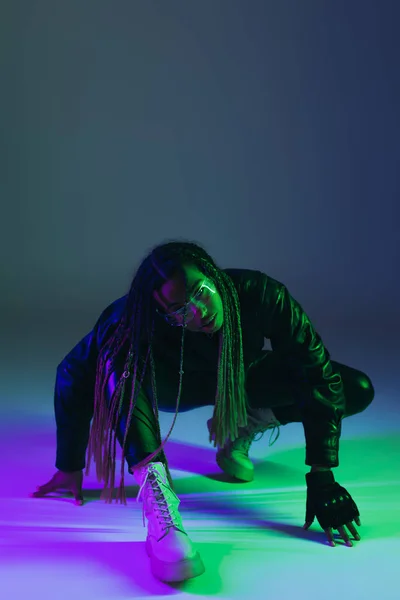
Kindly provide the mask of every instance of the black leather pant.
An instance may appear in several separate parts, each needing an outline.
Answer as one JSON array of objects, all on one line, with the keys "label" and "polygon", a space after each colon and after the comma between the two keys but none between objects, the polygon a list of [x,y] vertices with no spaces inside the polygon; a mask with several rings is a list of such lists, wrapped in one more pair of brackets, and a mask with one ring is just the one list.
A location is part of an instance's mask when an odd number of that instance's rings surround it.
[{"label": "black leather pant", "polygon": [[[249,367],[246,379],[246,389],[248,393],[249,403],[252,408],[271,408],[282,426],[292,422],[302,422],[300,411],[296,404],[294,388],[288,367],[279,359],[279,355],[271,351],[263,351],[258,360]],[[130,468],[156,450],[161,443],[157,434],[156,422],[151,402],[152,395],[150,383],[145,379],[135,407],[127,439],[126,460]],[[374,397],[374,388],[368,376],[362,372],[337,362],[331,361],[334,370],[341,374],[346,400],[345,417],[362,412],[369,406]],[[181,397],[179,413],[205,406],[214,404],[216,385],[215,375],[200,373],[188,375],[197,380],[189,382]],[[158,407],[160,411],[175,412],[176,400],[178,388],[178,374],[172,374],[166,371],[156,374]],[[126,418],[122,417],[116,436],[121,443],[123,437]],[[163,453],[152,460],[166,460]],[[185,374],[183,388],[185,388]]]}]

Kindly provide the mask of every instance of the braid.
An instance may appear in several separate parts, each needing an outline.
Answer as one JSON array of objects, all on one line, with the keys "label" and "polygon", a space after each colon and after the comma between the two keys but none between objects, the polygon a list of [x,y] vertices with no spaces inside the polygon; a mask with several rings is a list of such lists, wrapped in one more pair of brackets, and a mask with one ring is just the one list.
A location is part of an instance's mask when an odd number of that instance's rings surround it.
[{"label": "braid", "polygon": [[[161,442],[161,436],[156,388],[156,377],[152,343],[155,329],[155,306],[152,294],[154,289],[158,289],[186,263],[191,263],[213,280],[222,299],[224,310],[224,327],[219,339],[218,373],[214,412],[209,441],[214,441],[214,446],[223,445],[228,438],[234,440],[238,435],[238,428],[247,425],[247,397],[245,389],[245,379],[239,299],[233,283],[229,276],[219,269],[209,254],[200,245],[190,242],[171,241],[154,248],[140,265],[133,279],[124,310],[115,332],[100,349],[97,365],[94,399],[94,415],[89,440],[86,474],[89,474],[92,457],[96,465],[96,474],[99,482],[104,481],[102,496],[109,504],[112,500],[115,480],[117,429],[118,422],[123,409],[127,383],[132,373],[129,406],[122,449],[121,470],[121,480],[116,500],[127,504],[124,483],[125,459],[125,446],[138,395],[149,363],[150,369],[154,412],[160,445],[157,450],[135,465],[135,469],[145,466],[161,453],[171,487],[174,487],[163,449],[172,432],[177,418],[182,388],[185,327],[182,327],[178,394],[174,419],[165,440]],[[108,405],[104,394],[108,377],[127,342],[129,343],[123,373],[116,386]],[[147,347],[146,358],[142,358],[142,341]]]},{"label": "braid", "polygon": [[224,308],[224,331],[220,337],[218,369],[218,380],[213,419],[210,434],[210,441],[214,440],[214,446],[222,446],[229,437],[232,441],[238,437],[238,428],[247,425],[247,413],[246,409],[248,405],[247,396],[245,388],[245,376],[239,299],[233,283],[229,276],[212,265],[207,265],[206,270],[212,279],[216,281],[218,290],[221,296]]}]

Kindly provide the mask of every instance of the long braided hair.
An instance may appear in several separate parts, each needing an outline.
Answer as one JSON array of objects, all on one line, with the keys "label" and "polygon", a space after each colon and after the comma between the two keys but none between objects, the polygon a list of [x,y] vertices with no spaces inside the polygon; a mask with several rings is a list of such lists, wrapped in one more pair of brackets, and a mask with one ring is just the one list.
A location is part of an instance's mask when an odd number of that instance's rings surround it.
[{"label": "long braided hair", "polygon": [[[203,247],[193,242],[172,240],[154,247],[139,266],[133,279],[124,310],[115,332],[100,349],[97,367],[94,401],[94,414],[89,441],[86,474],[89,474],[92,456],[96,465],[97,480],[104,483],[102,498],[111,503],[115,484],[116,450],[116,430],[122,410],[126,392],[131,396],[122,449],[121,480],[116,500],[126,504],[124,481],[125,446],[132,416],[147,367],[150,363],[153,397],[152,401],[160,442],[161,437],[156,389],[156,379],[152,343],[155,326],[156,302],[153,297],[153,291],[160,289],[165,282],[180,272],[184,276],[183,266],[190,264],[195,266],[213,282],[222,300],[224,311],[224,325],[220,333],[217,386],[212,424],[209,441],[221,446],[229,439],[237,439],[239,427],[246,426],[248,401],[245,386],[245,378],[239,298],[231,278],[219,268]],[[104,392],[107,382],[105,372],[106,362],[111,365],[109,373],[126,344],[124,371],[116,386],[108,405]],[[158,449],[135,466],[135,470],[151,462],[153,458],[159,455],[172,432],[178,413],[182,384],[185,325],[182,329],[180,364],[180,375],[175,415],[170,430]],[[173,485],[166,458],[165,465],[169,483]],[[130,390],[126,390],[126,383],[132,373]]]}]

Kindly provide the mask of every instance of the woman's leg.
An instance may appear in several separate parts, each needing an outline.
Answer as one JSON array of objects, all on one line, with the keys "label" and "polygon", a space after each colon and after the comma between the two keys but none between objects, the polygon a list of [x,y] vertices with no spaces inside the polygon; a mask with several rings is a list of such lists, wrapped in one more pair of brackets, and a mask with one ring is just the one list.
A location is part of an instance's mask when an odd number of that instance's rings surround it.
[{"label": "woman's leg", "polygon": [[[135,407],[133,411],[129,427],[125,448],[125,457],[131,473],[136,464],[143,460],[156,451],[161,444],[157,422],[150,400],[145,390],[142,385],[138,396]],[[117,427],[116,433],[119,444],[122,446],[126,430],[130,399],[126,398],[124,404],[124,410]],[[167,463],[166,458],[163,450],[150,461],[152,462],[162,462],[165,466]]]},{"label": "woman's leg", "polygon": [[[153,409],[153,394],[150,377],[148,372],[145,377],[137,399],[130,423],[125,450],[125,455],[130,471],[138,463],[157,450],[161,443],[158,424]],[[186,376],[183,387],[179,407],[179,412],[183,412],[214,403],[216,380],[212,374],[201,373],[193,376]],[[156,388],[158,409],[162,412],[175,412],[179,385],[179,374],[159,364],[156,370]],[[123,413],[120,419],[116,432],[118,442],[122,446],[126,428],[129,411],[131,383],[131,376],[126,383]],[[163,450],[150,462],[162,462],[167,466],[167,460]],[[110,387],[109,396],[115,384],[115,379],[109,382]]]},{"label": "woman's leg", "polygon": [[[215,399],[217,383],[217,369],[215,373],[202,371],[198,372],[194,372],[184,371],[182,383],[181,395],[179,405],[179,413],[206,406],[211,406],[215,404]],[[162,412],[175,413],[179,387],[179,374],[178,369],[172,369],[167,365],[160,363],[156,365],[156,385],[157,401],[159,409]],[[150,378],[146,373],[145,384],[145,388],[149,398],[153,398],[152,388]]]},{"label": "woman's leg", "polygon": [[[173,483],[164,452],[160,452],[141,468],[136,468],[138,463],[157,450],[161,443],[159,428],[146,384],[142,386],[139,392],[128,430],[127,429],[127,417],[129,413],[130,400],[128,392],[125,397],[123,413],[116,430],[117,439],[122,446],[125,434],[127,430],[127,442],[125,448],[125,457],[131,472],[139,486],[139,498],[143,503],[143,512],[148,522],[146,549],[150,559],[151,570],[154,576],[164,582],[177,582],[201,575],[205,569],[200,556],[185,530],[179,510],[180,501],[173,490]],[[126,385],[127,391],[132,386]]]},{"label": "woman's leg", "polygon": [[[254,363],[250,367],[247,378],[247,389],[251,408],[271,408],[279,422],[283,425],[293,422],[301,422],[302,418],[293,393],[293,385],[290,380],[290,369],[276,352],[264,351],[262,356]],[[374,390],[372,382],[365,373],[332,360],[332,368],[341,374],[346,401],[345,417],[362,412],[369,406],[374,397]]]}]

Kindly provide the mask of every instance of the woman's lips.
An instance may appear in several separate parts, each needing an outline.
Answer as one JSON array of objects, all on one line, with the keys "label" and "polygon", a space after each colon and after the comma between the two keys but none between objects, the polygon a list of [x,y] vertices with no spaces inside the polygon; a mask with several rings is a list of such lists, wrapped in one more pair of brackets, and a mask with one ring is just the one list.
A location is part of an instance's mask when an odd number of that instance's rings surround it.
[{"label": "woman's lips", "polygon": [[205,328],[211,325],[214,321],[216,317],[216,314],[214,314],[211,318],[206,324],[202,325],[202,328]]}]

